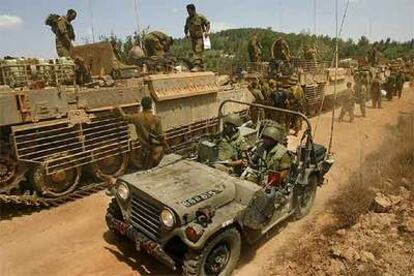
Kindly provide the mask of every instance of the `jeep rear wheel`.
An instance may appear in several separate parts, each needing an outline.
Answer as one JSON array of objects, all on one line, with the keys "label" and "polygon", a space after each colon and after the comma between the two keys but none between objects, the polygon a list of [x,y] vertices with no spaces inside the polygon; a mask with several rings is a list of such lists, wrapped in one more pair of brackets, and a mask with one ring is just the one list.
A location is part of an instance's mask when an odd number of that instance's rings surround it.
[{"label": "jeep rear wheel", "polygon": [[309,214],[313,205],[316,195],[316,193],[318,185],[318,179],[317,175],[311,175],[309,178],[309,183],[305,186],[302,187],[298,189],[297,194],[297,207],[295,217],[296,219],[300,219],[304,217]]},{"label": "jeep rear wheel", "polygon": [[235,228],[231,228],[220,233],[207,243],[201,251],[189,250],[184,257],[183,268],[183,274],[191,276],[198,275],[202,276],[209,275],[231,275],[237,264],[240,255],[241,247],[241,239],[240,234]]}]

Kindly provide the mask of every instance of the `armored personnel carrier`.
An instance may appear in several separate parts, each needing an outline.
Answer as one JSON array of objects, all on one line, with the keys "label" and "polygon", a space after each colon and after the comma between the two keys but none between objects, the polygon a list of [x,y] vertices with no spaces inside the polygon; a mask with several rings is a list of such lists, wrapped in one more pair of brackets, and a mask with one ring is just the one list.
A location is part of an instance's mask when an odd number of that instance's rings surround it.
[{"label": "armored personnel carrier", "polygon": [[[183,275],[231,275],[237,264],[243,243],[251,244],[288,218],[300,219],[308,214],[314,201],[318,186],[323,184],[325,176],[333,162],[329,158],[326,148],[313,142],[310,123],[304,114],[267,106],[237,102],[242,104],[302,117],[307,122],[307,128],[296,151],[290,151],[294,159],[287,182],[281,180],[280,173],[265,169],[267,175],[261,183],[250,182],[244,175],[236,177],[213,167],[216,147],[210,143],[205,144],[213,154],[201,154],[207,158],[186,159],[177,155],[169,156],[163,165],[143,174],[136,173],[123,176],[118,179],[112,189],[114,196],[107,210],[106,221],[109,228],[116,234],[128,237],[137,250],[144,251],[174,270],[181,266]],[[254,131],[246,131],[241,129],[241,133],[251,133]],[[252,168],[248,167],[246,173]]]},{"label": "armored personnel carrier", "polygon": [[[22,60],[12,59],[0,61],[0,202],[50,206],[79,197],[102,188],[103,184],[99,181],[91,181],[110,176],[116,177],[124,173],[130,161],[138,168],[140,164],[140,146],[131,134],[130,127],[120,118],[113,115],[112,110],[118,106],[128,113],[139,112],[139,103],[142,96],[149,95],[154,99],[156,113],[160,116],[169,143],[174,152],[181,152],[192,146],[204,133],[218,127],[218,118],[214,111],[220,102],[226,99],[251,100],[251,95],[245,87],[221,86],[217,84],[215,74],[211,72],[154,74],[143,72],[140,68],[123,64],[118,60],[109,41],[75,47],[72,60],[61,59],[52,61],[29,59]],[[79,73],[79,60],[90,70],[91,80],[84,86],[79,86],[76,81]],[[229,106],[229,112],[244,112],[236,106]]]},{"label": "armored personnel carrier", "polygon": [[305,100],[305,110],[308,115],[314,115],[322,109],[330,109],[335,99],[340,99],[342,93],[346,88],[346,83],[349,81],[353,82],[351,68],[344,68],[342,67],[337,70],[325,62],[317,62],[293,58],[290,64],[277,63],[278,61],[255,63],[251,63],[247,65],[248,78],[252,79],[256,78],[263,79],[273,79],[278,81],[282,81],[289,78],[294,73],[298,78],[298,83],[303,89]]}]

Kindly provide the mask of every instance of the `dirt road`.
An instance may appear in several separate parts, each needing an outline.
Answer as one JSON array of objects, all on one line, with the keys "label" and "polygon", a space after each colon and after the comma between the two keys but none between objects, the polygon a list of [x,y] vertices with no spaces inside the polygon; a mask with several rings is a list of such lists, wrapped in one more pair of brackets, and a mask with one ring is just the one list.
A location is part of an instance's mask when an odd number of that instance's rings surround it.
[{"label": "dirt road", "polygon": [[[0,222],[0,275],[106,275],[173,274],[168,269],[144,255],[137,254],[129,243],[121,242],[115,242],[113,237],[107,230],[104,220],[105,211],[109,198],[102,192],[77,201],[66,204],[58,208],[43,211],[27,216],[23,216]],[[327,185],[319,190],[316,203],[311,214],[304,220],[289,224],[277,235],[273,235],[252,248],[244,249],[236,275],[258,275],[271,254],[276,251],[290,238],[299,237],[303,231],[304,224],[323,210],[327,201],[334,196],[337,188],[346,182],[351,172],[357,169],[360,163],[368,154],[379,149],[388,126],[396,123],[400,113],[414,110],[414,91],[406,92],[402,99],[384,103],[384,108],[380,110],[375,110],[368,108],[368,118],[357,118],[353,125],[346,122],[335,124],[333,150],[335,154],[336,163],[329,174]],[[327,145],[329,139],[330,113],[321,116],[317,127],[316,142]],[[314,118],[313,125],[318,121]]]}]

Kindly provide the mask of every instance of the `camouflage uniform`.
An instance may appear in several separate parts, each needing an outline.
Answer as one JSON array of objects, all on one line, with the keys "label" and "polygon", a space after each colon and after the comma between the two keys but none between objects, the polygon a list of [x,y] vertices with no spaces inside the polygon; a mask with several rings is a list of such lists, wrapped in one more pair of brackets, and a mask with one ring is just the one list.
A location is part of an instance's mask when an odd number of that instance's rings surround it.
[{"label": "camouflage uniform", "polygon": [[366,117],[366,103],[367,93],[367,89],[365,85],[361,83],[357,83],[355,86],[355,96],[357,104],[361,105],[360,106],[361,113],[363,117]]},{"label": "camouflage uniform", "polygon": [[258,40],[257,35],[253,35],[250,40],[248,46],[248,50],[249,58],[251,62],[260,62],[261,60],[262,50],[262,46]]},{"label": "camouflage uniform", "polygon": [[312,61],[314,63],[318,62],[317,61],[316,57],[317,53],[317,49],[313,47],[306,47],[304,51],[304,56],[305,60],[310,61]]},{"label": "camouflage uniform", "polygon": [[271,150],[267,150],[263,144],[259,144],[257,148],[256,152],[252,159],[253,163],[257,164],[259,170],[258,175],[253,175],[248,179],[259,184],[262,182],[269,171],[275,171],[279,172],[290,169],[292,162],[292,158],[288,152],[287,148],[283,145],[281,143],[277,143]]},{"label": "camouflage uniform", "polygon": [[144,161],[144,168],[148,169],[157,166],[161,160],[164,154],[164,148],[168,147],[161,125],[161,121],[159,117],[153,114],[151,110],[145,110],[142,112],[137,114],[131,115],[122,114],[124,120],[134,125],[135,126],[138,138],[144,150],[149,153]]},{"label": "camouflage uniform", "polygon": [[289,47],[286,41],[282,38],[278,38],[273,44],[271,48],[271,52],[272,56],[273,59],[285,61],[289,62],[290,60],[290,52]]},{"label": "camouflage uniform", "polygon": [[405,78],[404,74],[400,71],[399,71],[396,77],[396,83],[395,87],[398,98],[401,98],[403,88],[405,80]]},{"label": "camouflage uniform", "polygon": [[355,94],[353,89],[351,88],[347,88],[344,94],[344,98],[343,100],[341,112],[339,117],[339,121],[342,121],[346,113],[349,113],[350,118],[350,122],[353,122],[354,118],[354,112],[355,98]]},{"label": "camouflage uniform", "polygon": [[60,16],[57,20],[55,25],[52,29],[56,36],[56,50],[59,57],[70,57],[72,45],[72,41],[75,40],[75,35],[73,27],[71,23],[67,20],[65,16]]},{"label": "camouflage uniform", "polygon": [[373,81],[371,85],[371,90],[370,92],[372,103],[373,108],[381,108],[382,95],[381,92],[381,85],[380,80],[377,76]]},{"label": "camouflage uniform", "polygon": [[[218,145],[218,159],[221,161],[234,161],[243,159],[242,156],[244,151],[248,149],[247,143],[244,137],[240,135],[240,131],[237,131],[232,137],[224,136],[221,140]],[[237,174],[241,175],[241,170],[238,165],[235,169]]]},{"label": "camouflage uniform", "polygon": [[203,36],[206,29],[211,23],[202,14],[196,13],[195,15],[187,17],[184,30],[186,36],[189,32],[190,36],[192,45],[194,64],[196,66],[203,67],[203,59],[204,45]]},{"label": "camouflage uniform", "polygon": [[154,56],[163,57],[169,50],[171,45],[172,40],[170,36],[169,36],[164,33],[158,31],[154,31],[147,34],[144,39],[144,43],[146,52],[148,57]]},{"label": "camouflage uniform", "polygon": [[[298,85],[293,85],[289,90],[290,92],[289,109],[299,112],[304,112],[305,98],[304,92],[302,88]],[[292,128],[296,134],[301,130],[302,126],[302,118],[298,116],[292,115],[290,115],[290,128]]]}]

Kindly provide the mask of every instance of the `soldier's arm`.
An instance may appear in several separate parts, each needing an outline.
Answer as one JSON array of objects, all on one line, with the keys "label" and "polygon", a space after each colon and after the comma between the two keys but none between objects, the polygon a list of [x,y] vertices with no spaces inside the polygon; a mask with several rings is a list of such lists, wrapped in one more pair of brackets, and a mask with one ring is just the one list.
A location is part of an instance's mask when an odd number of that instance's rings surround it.
[{"label": "soldier's arm", "polygon": [[187,18],[186,21],[184,29],[184,32],[185,36],[188,36],[189,28],[189,18]]},{"label": "soldier's arm", "polygon": [[122,108],[118,107],[112,111],[117,115],[121,116],[123,119],[125,121],[129,123],[135,123],[136,118],[135,117],[134,115],[130,115],[125,113]]}]

